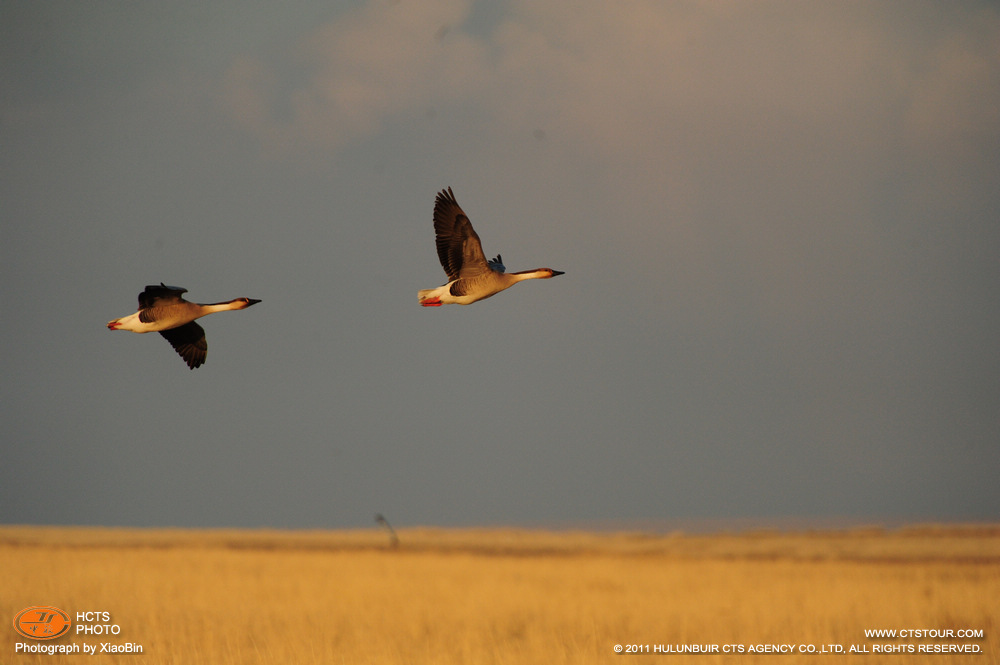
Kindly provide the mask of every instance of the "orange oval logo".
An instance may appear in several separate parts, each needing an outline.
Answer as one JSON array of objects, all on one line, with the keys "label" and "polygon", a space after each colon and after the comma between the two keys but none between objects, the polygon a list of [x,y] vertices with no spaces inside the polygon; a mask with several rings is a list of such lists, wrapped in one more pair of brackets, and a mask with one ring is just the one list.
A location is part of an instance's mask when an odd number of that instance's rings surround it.
[{"label": "orange oval logo", "polygon": [[34,606],[23,609],[14,619],[13,624],[18,633],[27,638],[38,640],[46,640],[53,639],[62,635],[69,631],[71,624],[70,617],[60,609],[49,606]]}]

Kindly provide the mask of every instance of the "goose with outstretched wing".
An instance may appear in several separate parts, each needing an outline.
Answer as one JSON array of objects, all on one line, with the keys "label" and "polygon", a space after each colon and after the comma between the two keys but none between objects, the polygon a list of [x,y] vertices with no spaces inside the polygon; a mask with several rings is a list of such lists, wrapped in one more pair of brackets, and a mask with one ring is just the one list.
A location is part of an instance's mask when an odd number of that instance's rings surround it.
[{"label": "goose with outstretched wing", "polygon": [[487,260],[483,252],[479,236],[473,228],[469,219],[458,204],[450,187],[437,195],[433,217],[438,257],[449,281],[438,288],[419,290],[418,295],[420,306],[433,307],[449,304],[467,305],[492,296],[522,281],[530,279],[549,279],[565,272],[544,268],[512,273],[507,273],[499,254],[495,259]]},{"label": "goose with outstretched wing", "polygon": [[194,320],[216,312],[244,309],[262,301],[256,299],[242,298],[217,303],[203,304],[186,301],[180,296],[187,291],[183,288],[161,284],[148,285],[138,297],[138,312],[109,322],[106,327],[111,330],[124,330],[138,333],[159,332],[180,355],[191,369],[201,366],[207,358],[207,344],[204,329]]}]

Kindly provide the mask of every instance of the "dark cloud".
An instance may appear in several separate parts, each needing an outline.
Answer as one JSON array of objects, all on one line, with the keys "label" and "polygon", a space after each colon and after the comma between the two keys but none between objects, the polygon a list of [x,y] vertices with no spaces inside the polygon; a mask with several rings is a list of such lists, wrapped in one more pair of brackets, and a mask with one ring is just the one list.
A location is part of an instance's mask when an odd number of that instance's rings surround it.
[{"label": "dark cloud", "polygon": [[[376,511],[405,524],[549,524],[702,518],[993,519],[996,506],[998,369],[997,170],[1000,20],[992,3],[917,4],[901,15],[891,4],[634,3],[628,12],[600,3],[506,3],[500,13],[445,0],[431,4],[363,3],[331,15],[318,8],[247,11],[235,23],[193,6],[150,16],[107,6],[87,17],[60,12],[7,13],[5,92],[0,98],[3,306],[0,413],[6,462],[0,475],[0,520],[11,522],[177,525],[368,526]],[[416,290],[442,283],[429,221],[435,192],[450,184],[491,254],[502,253],[510,270],[549,266],[567,272],[557,280],[529,283],[474,306],[425,311],[416,305]],[[130,312],[143,285],[163,280],[208,303],[243,295],[264,300],[249,312],[212,316],[208,364],[191,373],[159,338],[106,331],[104,322]]]}]

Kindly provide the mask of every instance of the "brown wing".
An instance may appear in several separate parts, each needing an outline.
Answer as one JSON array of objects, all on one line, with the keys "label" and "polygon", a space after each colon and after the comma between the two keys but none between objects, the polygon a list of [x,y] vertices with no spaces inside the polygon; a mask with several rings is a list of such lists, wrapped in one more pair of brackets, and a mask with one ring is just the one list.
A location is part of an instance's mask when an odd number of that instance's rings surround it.
[{"label": "brown wing", "polygon": [[176,303],[182,301],[181,295],[187,291],[185,288],[168,286],[162,283],[158,285],[147,285],[144,291],[138,295],[139,313],[139,320],[144,323],[151,323],[157,320],[157,309],[164,304]]},{"label": "brown wing", "polygon": [[434,211],[434,225],[436,237],[436,245],[439,259],[450,281],[461,278],[466,278],[481,274],[489,269],[478,235],[473,228],[469,219],[459,206],[450,187],[437,195]]},{"label": "brown wing", "polygon": [[160,331],[161,334],[187,363],[190,369],[197,368],[205,362],[207,355],[207,342],[203,328],[194,321],[175,328]]}]

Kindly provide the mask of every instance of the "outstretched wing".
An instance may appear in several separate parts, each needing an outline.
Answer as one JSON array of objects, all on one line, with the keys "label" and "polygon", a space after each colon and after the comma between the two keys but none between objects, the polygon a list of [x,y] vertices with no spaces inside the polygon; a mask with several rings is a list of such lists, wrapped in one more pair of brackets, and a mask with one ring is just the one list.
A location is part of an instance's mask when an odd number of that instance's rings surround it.
[{"label": "outstretched wing", "polygon": [[157,308],[182,301],[181,295],[188,290],[180,287],[168,286],[162,283],[158,285],[147,285],[144,291],[138,295],[139,311],[140,322],[151,323],[158,319]]},{"label": "outstretched wing", "polygon": [[203,328],[193,321],[181,326],[161,331],[159,332],[171,345],[186,362],[191,370],[200,366],[205,362],[207,355],[207,342]]},{"label": "outstretched wing", "polygon": [[437,195],[434,211],[434,225],[436,237],[436,245],[439,259],[450,281],[462,278],[468,278],[481,274],[489,269],[479,238],[470,221],[458,204],[450,187]]},{"label": "outstretched wing", "polygon": [[138,301],[139,309],[145,309],[155,306],[157,301],[162,300],[176,301],[181,300],[181,295],[188,290],[181,287],[168,286],[162,283],[158,285],[147,285],[142,293],[138,294]]}]

